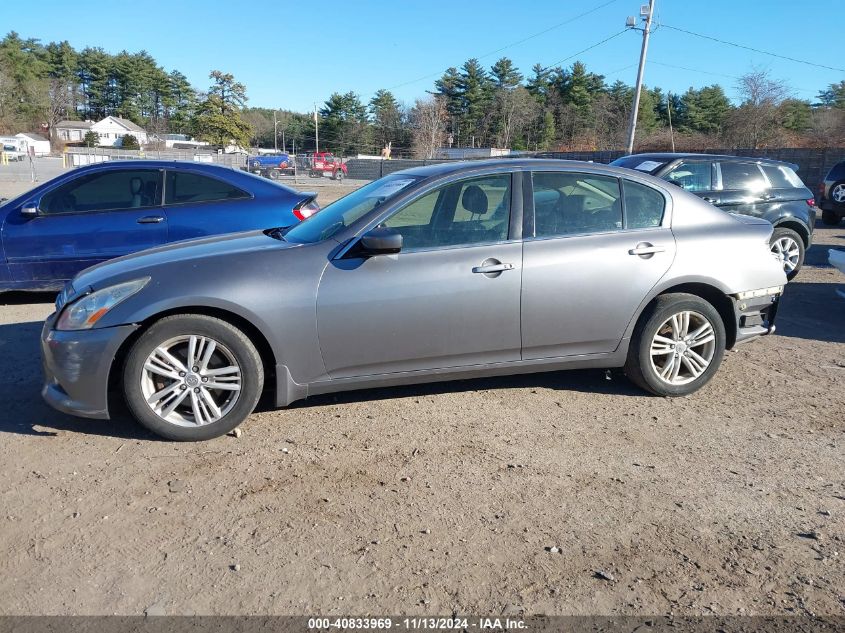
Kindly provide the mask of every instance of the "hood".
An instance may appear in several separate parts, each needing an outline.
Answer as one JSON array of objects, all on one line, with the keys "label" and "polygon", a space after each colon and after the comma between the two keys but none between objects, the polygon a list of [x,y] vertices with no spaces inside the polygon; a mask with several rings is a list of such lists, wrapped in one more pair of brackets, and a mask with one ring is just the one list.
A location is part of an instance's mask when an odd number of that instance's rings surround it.
[{"label": "hood", "polygon": [[[262,231],[250,231],[231,234],[219,235],[172,243],[121,257],[98,264],[79,273],[72,281],[73,288],[77,293],[89,287],[96,289],[147,275],[158,266],[182,261],[188,266],[202,259],[204,264],[213,259],[238,257],[248,253],[269,250],[281,250],[301,246],[270,237]],[[214,266],[221,265],[219,261],[215,261]]]}]

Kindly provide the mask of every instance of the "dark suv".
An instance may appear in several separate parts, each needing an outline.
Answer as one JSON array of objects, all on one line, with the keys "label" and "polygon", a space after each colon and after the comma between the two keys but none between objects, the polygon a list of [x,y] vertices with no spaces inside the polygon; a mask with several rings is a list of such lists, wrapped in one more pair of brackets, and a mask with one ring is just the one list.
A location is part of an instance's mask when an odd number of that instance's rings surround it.
[{"label": "dark suv", "polygon": [[819,206],[822,210],[822,221],[826,224],[836,226],[845,215],[845,160],[833,166],[819,187]]},{"label": "dark suv", "polygon": [[795,173],[796,165],[767,159],[703,154],[655,153],[630,155],[615,160],[610,164],[649,173],[686,189],[727,212],[760,217],[768,220],[775,226],[770,242],[772,251],[782,262],[788,278],[793,278],[802,266],[806,250],[811,245],[815,220],[815,203],[812,193]]}]

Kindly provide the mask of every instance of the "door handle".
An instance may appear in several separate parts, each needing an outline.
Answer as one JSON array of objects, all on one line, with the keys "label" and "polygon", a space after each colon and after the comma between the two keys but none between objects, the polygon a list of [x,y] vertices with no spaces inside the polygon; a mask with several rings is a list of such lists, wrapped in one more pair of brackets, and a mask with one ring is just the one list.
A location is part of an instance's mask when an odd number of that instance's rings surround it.
[{"label": "door handle", "polygon": [[665,247],[660,246],[656,246],[649,244],[645,243],[627,251],[631,255],[639,255],[637,256],[652,255],[658,253],[665,252]]},{"label": "door handle", "polygon": [[702,200],[711,204],[716,204],[718,203],[718,199],[713,197],[704,196],[703,198],[702,196]]},{"label": "door handle", "polygon": [[761,194],[758,198],[763,201],[768,201],[774,199],[775,196],[772,194],[766,193],[768,194]]},{"label": "door handle", "polygon": [[491,264],[478,266],[472,268],[472,273],[483,274],[496,273],[514,269],[514,265],[510,263],[500,263],[496,264]]},{"label": "door handle", "polygon": [[143,224],[156,224],[161,222],[165,220],[164,216],[152,215],[150,216],[145,216],[138,219],[136,223]]}]

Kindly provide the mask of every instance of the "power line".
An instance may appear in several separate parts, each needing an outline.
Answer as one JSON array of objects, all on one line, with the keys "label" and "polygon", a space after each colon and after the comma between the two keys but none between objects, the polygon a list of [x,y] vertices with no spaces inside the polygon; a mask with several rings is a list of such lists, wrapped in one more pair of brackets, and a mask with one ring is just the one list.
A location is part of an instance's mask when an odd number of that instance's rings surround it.
[{"label": "power line", "polygon": [[[505,45],[495,50],[473,57],[480,60],[521,44],[585,17],[602,9],[619,0],[610,0],[587,11],[572,17],[522,39]],[[393,90],[427,79],[441,75],[441,72],[437,72],[411,80],[387,88],[387,90]]]},{"label": "power line", "polygon": [[[670,68],[679,69],[692,72],[710,75],[737,80],[741,80],[743,77],[698,69],[655,61],[654,60],[650,60],[646,63],[658,65]],[[797,92],[812,93],[818,93],[817,89],[800,88],[790,87],[790,90]]]},{"label": "power line", "polygon": [[845,69],[829,66],[778,54],[768,51],[728,41],[676,27],[661,22],[661,27],[663,27],[690,35],[727,45],[778,58],[815,67],[840,72],[845,72]]},{"label": "power line", "polygon": [[569,60],[606,43],[607,42],[612,40],[622,34],[629,30],[626,28],[590,46],[567,57],[551,64],[542,70],[549,70]]}]

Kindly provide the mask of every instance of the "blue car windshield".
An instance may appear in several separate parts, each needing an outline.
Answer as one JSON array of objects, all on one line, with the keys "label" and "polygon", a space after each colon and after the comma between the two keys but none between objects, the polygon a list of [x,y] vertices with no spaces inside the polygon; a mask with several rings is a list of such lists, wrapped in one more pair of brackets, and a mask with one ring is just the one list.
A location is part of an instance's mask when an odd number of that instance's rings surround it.
[{"label": "blue car windshield", "polygon": [[396,174],[386,176],[360,188],[326,207],[317,213],[289,229],[284,235],[284,240],[295,243],[315,243],[330,238],[385,202],[396,196],[411,185],[419,181],[421,177]]}]

